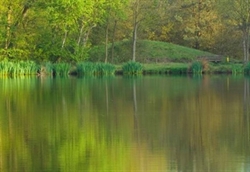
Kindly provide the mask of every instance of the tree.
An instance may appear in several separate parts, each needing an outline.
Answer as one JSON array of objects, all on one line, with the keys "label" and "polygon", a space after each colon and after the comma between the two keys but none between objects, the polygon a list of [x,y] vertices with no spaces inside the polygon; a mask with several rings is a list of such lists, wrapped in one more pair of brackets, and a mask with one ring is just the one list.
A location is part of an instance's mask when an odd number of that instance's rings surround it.
[{"label": "tree", "polygon": [[77,61],[82,60],[86,57],[86,48],[88,48],[88,41],[89,35],[91,31],[97,24],[103,20],[104,8],[105,1],[97,1],[99,2],[91,1],[83,1],[79,0],[73,1],[70,0],[66,1],[56,1],[49,5],[47,9],[48,11],[51,23],[50,26],[54,32],[50,34],[55,34],[55,30],[57,35],[61,40],[60,45],[56,48],[61,52],[66,52],[66,55]]},{"label": "tree", "polygon": [[172,9],[173,13],[172,18],[176,21],[173,24],[173,29],[175,33],[172,33],[171,37],[175,36],[180,40],[174,40],[186,46],[192,47],[198,49],[207,50],[211,50],[216,41],[215,39],[214,39],[219,32],[220,24],[218,19],[219,17],[217,12],[215,8],[215,1],[211,0],[198,0],[194,1],[189,0],[181,2],[174,4],[176,7]]},{"label": "tree", "polygon": [[132,19],[133,23],[132,26],[133,30],[132,43],[132,61],[136,61],[136,47],[138,35],[138,29],[140,25],[143,21],[148,21],[146,20],[150,18],[152,19],[156,19],[151,16],[152,15],[153,15],[157,8],[160,1],[156,0],[156,1],[143,0],[145,1],[139,0],[132,0],[131,3]]},{"label": "tree", "polygon": [[243,55],[243,59],[245,63],[248,61],[249,61],[249,47],[250,49],[249,40],[250,18],[250,1],[248,0],[231,0],[227,1],[223,0],[220,0],[218,6],[222,16],[225,21],[227,21],[227,23],[226,23],[230,28],[234,28],[236,30],[240,30],[242,35],[242,41]]},{"label": "tree", "polygon": [[105,24],[106,24],[105,35],[105,52],[106,50],[105,57],[105,63],[109,62],[108,61],[108,50],[109,36],[109,32],[110,28],[111,20],[113,20],[114,26],[113,25],[112,38],[112,44],[111,59],[113,59],[113,53],[115,37],[115,33],[117,24],[118,21],[124,19],[125,17],[124,9],[127,4],[127,0],[106,0],[105,7],[106,11],[105,15],[106,19]]},{"label": "tree", "polygon": [[40,59],[41,54],[45,54],[46,58],[53,61],[60,59],[67,60],[84,60],[86,57],[86,50],[89,46],[88,39],[92,29],[104,20],[105,8],[106,0],[97,1],[65,0],[53,0],[49,1],[31,0],[4,0],[0,2],[0,22],[2,23],[0,26],[0,45],[3,51],[10,57],[16,57],[17,53],[23,52],[27,52],[26,58],[37,57]]}]

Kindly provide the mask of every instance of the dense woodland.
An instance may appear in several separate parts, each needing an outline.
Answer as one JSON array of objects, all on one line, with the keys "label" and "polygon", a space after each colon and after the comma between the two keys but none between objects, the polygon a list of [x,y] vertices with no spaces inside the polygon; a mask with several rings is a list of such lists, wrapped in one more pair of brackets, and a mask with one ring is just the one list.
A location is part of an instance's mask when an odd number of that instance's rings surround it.
[{"label": "dense woodland", "polygon": [[[173,43],[206,51],[247,61],[249,60],[249,38],[250,16],[250,2],[245,0],[137,0],[0,0],[0,59],[5,58],[19,60],[52,61],[85,61],[88,57],[88,52],[90,48],[96,45],[106,45],[106,50],[114,48],[114,42],[125,40],[131,40],[131,45],[133,52],[131,59],[136,60],[136,40],[154,40]],[[112,51],[107,51],[106,56],[102,58],[107,63],[112,55]]]}]

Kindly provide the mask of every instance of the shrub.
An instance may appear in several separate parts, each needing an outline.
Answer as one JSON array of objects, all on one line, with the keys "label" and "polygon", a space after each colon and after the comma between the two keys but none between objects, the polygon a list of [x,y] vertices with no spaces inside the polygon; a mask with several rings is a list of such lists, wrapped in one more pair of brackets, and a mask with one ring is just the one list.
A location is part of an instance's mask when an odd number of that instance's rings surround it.
[{"label": "shrub", "polygon": [[200,61],[196,61],[192,63],[190,69],[191,67],[192,72],[195,74],[201,74],[203,69],[203,66],[201,62]]},{"label": "shrub", "polygon": [[142,74],[143,70],[143,67],[141,63],[132,61],[130,61],[126,63],[122,66],[122,70],[125,75],[135,75]]}]

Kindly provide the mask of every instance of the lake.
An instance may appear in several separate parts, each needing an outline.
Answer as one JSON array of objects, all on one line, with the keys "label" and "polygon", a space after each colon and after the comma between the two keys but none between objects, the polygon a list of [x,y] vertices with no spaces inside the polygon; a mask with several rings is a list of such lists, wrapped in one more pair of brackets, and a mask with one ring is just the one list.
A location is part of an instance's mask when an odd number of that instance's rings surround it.
[{"label": "lake", "polygon": [[249,89],[250,78],[242,76],[222,75],[187,76],[164,76],[123,77],[121,76],[106,78],[71,77],[67,78],[32,78],[27,77],[13,78],[0,78],[0,171],[6,172],[150,172],[250,172],[250,94]]}]

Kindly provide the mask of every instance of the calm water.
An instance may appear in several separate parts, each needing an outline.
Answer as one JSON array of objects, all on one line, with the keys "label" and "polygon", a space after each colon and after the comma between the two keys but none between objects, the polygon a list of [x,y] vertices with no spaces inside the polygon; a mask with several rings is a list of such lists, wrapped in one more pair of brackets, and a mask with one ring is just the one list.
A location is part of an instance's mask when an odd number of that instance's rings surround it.
[{"label": "calm water", "polygon": [[147,76],[136,78],[115,77],[111,78],[38,78],[0,79],[0,172],[7,172],[150,172],[250,172],[250,109],[249,78],[229,76],[177,77],[173,76]]}]

